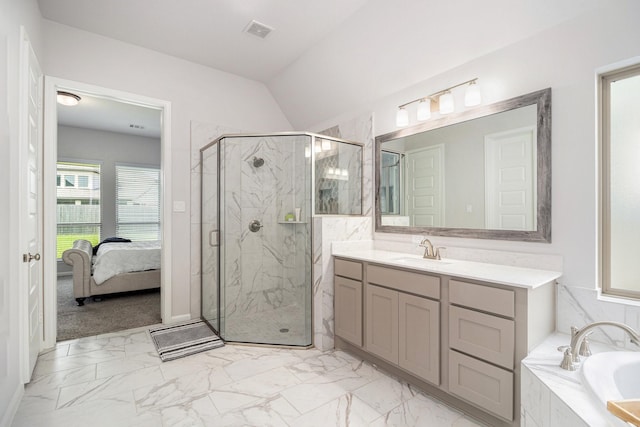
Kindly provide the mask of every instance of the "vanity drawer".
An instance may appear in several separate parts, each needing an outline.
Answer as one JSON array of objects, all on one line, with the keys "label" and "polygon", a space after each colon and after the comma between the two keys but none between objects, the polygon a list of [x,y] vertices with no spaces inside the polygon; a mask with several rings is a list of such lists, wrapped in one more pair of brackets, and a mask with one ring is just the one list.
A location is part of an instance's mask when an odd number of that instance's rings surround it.
[{"label": "vanity drawer", "polygon": [[334,263],[334,271],[335,275],[337,275],[357,280],[362,280],[362,264],[359,262],[349,261],[335,258]]},{"label": "vanity drawer", "polygon": [[449,391],[454,394],[476,405],[485,410],[495,414],[508,420],[513,420],[513,400],[514,374],[511,372],[454,351],[449,349]]},{"label": "vanity drawer", "polygon": [[449,308],[449,344],[451,348],[455,349],[509,369],[513,369],[514,365],[515,339],[515,326],[514,321],[454,306]]},{"label": "vanity drawer", "polygon": [[454,280],[449,280],[450,296],[451,303],[511,318],[515,317],[515,294],[513,290],[495,288],[491,287]]},{"label": "vanity drawer", "polygon": [[424,274],[420,274],[416,273],[373,265],[367,265],[367,281],[370,283],[392,288],[397,290],[422,296],[434,299],[440,299],[440,278]]}]

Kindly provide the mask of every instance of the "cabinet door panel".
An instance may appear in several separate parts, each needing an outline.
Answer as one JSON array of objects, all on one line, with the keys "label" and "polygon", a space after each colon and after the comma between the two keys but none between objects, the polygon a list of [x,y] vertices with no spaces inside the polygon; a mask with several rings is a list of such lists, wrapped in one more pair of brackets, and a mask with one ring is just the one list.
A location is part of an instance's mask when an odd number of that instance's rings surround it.
[{"label": "cabinet door panel", "polygon": [[395,289],[403,292],[407,292],[426,297],[436,299],[440,299],[440,278],[425,274],[411,272],[389,268],[373,265],[367,265],[367,279],[370,283]]},{"label": "cabinet door panel", "polygon": [[449,389],[451,393],[479,406],[480,408],[509,420],[513,420],[513,390],[514,384],[513,373],[457,352],[450,349],[449,354]]},{"label": "cabinet door panel", "polygon": [[433,384],[439,385],[440,381],[439,368],[439,354],[440,350],[439,339],[439,302],[411,295],[399,293],[399,366]]},{"label": "cabinet door panel", "polygon": [[334,263],[334,274],[346,277],[357,280],[362,280],[362,264],[358,262],[344,260],[335,258]]},{"label": "cabinet door panel", "polygon": [[514,368],[515,336],[515,321],[457,307],[451,305],[449,313],[449,341],[450,347],[504,367],[510,369]]},{"label": "cabinet door panel", "polygon": [[358,346],[362,346],[362,283],[358,281],[348,279],[336,276],[334,281],[335,289],[334,299],[335,321],[335,331],[336,335]]},{"label": "cabinet door panel", "polygon": [[395,364],[398,364],[398,292],[372,285],[366,285],[366,349],[380,357]]},{"label": "cabinet door panel", "polygon": [[512,290],[496,288],[454,280],[450,280],[449,284],[450,288],[450,303],[476,309],[487,312],[492,313],[511,318],[515,317],[515,292]]}]

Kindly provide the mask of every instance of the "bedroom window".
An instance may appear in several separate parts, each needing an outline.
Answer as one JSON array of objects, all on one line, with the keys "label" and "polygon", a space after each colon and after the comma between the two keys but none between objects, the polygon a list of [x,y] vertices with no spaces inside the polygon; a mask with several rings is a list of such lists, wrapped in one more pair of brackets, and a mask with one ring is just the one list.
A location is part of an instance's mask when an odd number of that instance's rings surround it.
[{"label": "bedroom window", "polygon": [[116,165],[116,236],[137,241],[160,240],[160,169],[152,167],[123,165]]},{"label": "bedroom window", "polygon": [[88,240],[94,245],[100,242],[101,224],[100,197],[100,164],[73,162],[57,162],[57,258],[60,259],[63,251],[72,247],[74,241],[78,239]]}]

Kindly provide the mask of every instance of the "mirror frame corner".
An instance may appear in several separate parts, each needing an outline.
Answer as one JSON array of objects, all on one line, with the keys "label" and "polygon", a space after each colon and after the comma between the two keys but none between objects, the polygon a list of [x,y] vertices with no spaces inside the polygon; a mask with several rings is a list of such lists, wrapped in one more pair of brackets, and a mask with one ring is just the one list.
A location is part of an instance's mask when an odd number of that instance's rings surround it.
[{"label": "mirror frame corner", "polygon": [[[375,137],[375,232],[406,234],[422,234],[438,236],[534,242],[551,243],[551,87],[541,90],[492,104],[441,117],[437,119],[395,131]],[[537,105],[537,204],[536,208],[537,222],[537,230],[505,230],[437,227],[391,226],[382,224],[380,200],[380,167],[382,143],[398,138],[479,118],[530,105]]]}]

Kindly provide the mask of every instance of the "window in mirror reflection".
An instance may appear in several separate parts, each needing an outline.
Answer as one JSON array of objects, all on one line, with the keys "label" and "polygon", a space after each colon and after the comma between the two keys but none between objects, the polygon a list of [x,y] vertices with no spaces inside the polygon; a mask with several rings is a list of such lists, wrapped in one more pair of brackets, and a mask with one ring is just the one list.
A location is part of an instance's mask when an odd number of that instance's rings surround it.
[{"label": "window in mirror reflection", "polygon": [[400,197],[402,185],[401,180],[401,160],[403,155],[389,151],[381,151],[381,167],[380,190],[380,199],[381,213],[388,215],[399,215],[401,202]]},{"label": "window in mirror reflection", "polygon": [[601,75],[602,153],[601,161],[602,171],[602,281],[603,292],[625,297],[640,298],[640,264],[638,257],[638,244],[640,238],[640,156],[640,64],[634,66]]}]

